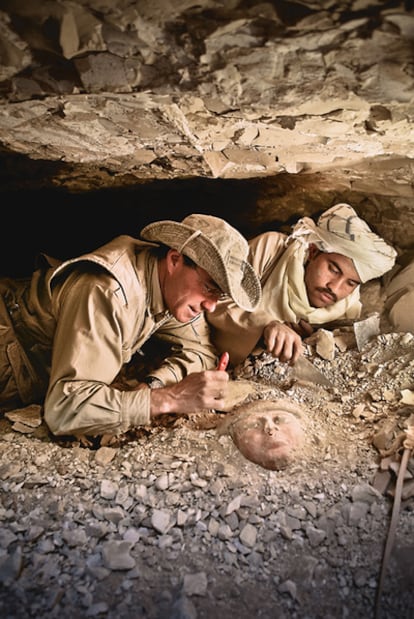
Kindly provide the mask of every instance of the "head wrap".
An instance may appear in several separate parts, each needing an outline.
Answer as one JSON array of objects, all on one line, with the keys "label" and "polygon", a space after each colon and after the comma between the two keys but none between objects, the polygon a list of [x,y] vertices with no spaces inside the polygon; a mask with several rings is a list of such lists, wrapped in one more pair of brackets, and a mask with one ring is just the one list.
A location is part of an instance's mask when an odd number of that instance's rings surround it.
[{"label": "head wrap", "polygon": [[307,244],[314,243],[320,251],[330,253],[338,253],[351,259],[362,283],[381,276],[393,267],[397,254],[396,250],[389,245],[379,236],[373,232],[365,221],[360,218],[352,207],[345,203],[339,203],[326,211],[320,216],[316,224],[309,217],[304,217],[297,222],[289,239],[296,239],[301,240]]}]

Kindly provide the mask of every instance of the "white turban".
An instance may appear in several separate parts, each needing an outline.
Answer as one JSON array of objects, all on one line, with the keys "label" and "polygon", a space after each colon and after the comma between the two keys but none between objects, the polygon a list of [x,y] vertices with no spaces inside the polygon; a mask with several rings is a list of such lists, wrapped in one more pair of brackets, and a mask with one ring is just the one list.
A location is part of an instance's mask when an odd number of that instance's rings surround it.
[{"label": "white turban", "polygon": [[304,217],[297,222],[289,239],[296,239],[307,244],[314,243],[320,251],[344,255],[352,260],[362,283],[381,276],[393,267],[397,254],[396,250],[389,245],[369,228],[368,224],[360,218],[352,207],[345,203],[339,203],[326,211],[320,216],[316,224],[309,217]]}]

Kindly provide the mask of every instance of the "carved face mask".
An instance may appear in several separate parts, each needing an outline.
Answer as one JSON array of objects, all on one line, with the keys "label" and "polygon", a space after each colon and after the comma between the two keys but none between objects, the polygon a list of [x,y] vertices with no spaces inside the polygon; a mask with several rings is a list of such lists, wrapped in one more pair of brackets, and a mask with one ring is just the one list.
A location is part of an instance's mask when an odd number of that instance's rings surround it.
[{"label": "carved face mask", "polygon": [[300,451],[305,442],[305,434],[301,424],[302,410],[296,405],[284,400],[251,402],[243,406],[232,414],[226,425],[228,433],[239,450],[247,459],[267,469],[278,470],[286,467]]}]

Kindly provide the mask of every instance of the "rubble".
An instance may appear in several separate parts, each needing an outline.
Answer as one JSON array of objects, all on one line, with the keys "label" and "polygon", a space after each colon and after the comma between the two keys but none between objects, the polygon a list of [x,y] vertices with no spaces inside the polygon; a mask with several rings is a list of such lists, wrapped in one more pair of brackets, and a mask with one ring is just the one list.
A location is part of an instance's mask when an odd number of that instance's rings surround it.
[{"label": "rubble", "polygon": [[[290,379],[287,366],[284,374],[278,370],[282,364],[264,354],[251,358],[234,372],[233,381],[242,385],[239,394],[234,387],[229,403],[238,405],[240,398],[287,397],[307,407],[313,447],[297,462],[284,471],[268,471],[244,459],[227,436],[215,433],[223,413],[197,411],[190,417],[170,416],[163,422],[129,436],[117,444],[83,447],[75,440],[57,440],[33,427],[31,434],[15,426],[16,415],[9,411],[1,422],[0,483],[0,606],[4,619],[47,615],[65,617],[86,616],[166,618],[171,616],[207,619],[232,613],[244,619],[263,617],[372,617],[400,459],[404,429],[414,421],[414,406],[406,403],[407,393],[414,393],[414,335],[383,332],[373,336],[359,351],[355,341],[345,350],[336,350],[333,360],[318,356],[313,345],[307,344],[309,360],[331,379],[332,389]],[[414,459],[411,453],[406,473],[394,547],[386,574],[381,601],[382,617],[409,619],[414,600],[412,563],[414,522]]]}]

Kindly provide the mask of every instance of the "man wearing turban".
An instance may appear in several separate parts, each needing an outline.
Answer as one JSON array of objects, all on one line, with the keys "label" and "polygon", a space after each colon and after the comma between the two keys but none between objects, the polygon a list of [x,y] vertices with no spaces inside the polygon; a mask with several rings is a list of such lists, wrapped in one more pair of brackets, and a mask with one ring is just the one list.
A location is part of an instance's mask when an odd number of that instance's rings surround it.
[{"label": "man wearing turban", "polygon": [[262,286],[262,301],[252,313],[244,311],[228,300],[219,303],[215,311],[207,316],[212,330],[213,341],[219,352],[228,351],[233,366],[243,361],[263,339],[266,350],[282,361],[294,363],[303,350],[301,338],[312,333],[313,329],[337,320],[358,318],[361,313],[360,284],[381,276],[393,267],[397,252],[369,228],[350,205],[340,202],[323,213],[316,223],[309,217],[300,218],[289,236],[278,232],[266,232],[250,240],[250,262],[258,275]]}]

